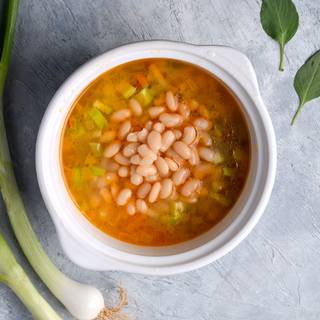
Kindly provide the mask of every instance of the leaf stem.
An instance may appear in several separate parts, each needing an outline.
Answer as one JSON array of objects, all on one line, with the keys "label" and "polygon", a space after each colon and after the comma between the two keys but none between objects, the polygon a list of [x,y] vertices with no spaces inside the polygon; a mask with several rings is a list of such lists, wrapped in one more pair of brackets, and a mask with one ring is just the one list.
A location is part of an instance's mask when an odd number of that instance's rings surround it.
[{"label": "leaf stem", "polygon": [[303,104],[300,102],[298,107],[291,121],[291,126],[294,125],[295,122],[297,118],[300,114],[303,108]]},{"label": "leaf stem", "polygon": [[284,71],[284,46],[281,42],[280,45],[280,60],[279,67],[279,71]]}]

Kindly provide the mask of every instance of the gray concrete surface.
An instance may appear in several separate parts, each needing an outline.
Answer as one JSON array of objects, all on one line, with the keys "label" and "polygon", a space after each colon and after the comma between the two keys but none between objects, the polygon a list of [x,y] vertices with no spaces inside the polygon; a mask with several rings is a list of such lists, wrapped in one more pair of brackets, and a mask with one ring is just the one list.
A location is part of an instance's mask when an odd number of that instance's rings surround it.
[{"label": "gray concrete surface", "polygon": [[[146,320],[176,320],[180,319],[197,320],[268,320],[319,319],[320,315],[320,150],[320,100],[315,101],[307,106],[293,128],[288,126],[298,101],[292,85],[293,77],[297,69],[311,53],[320,48],[320,4],[318,0],[295,0],[300,16],[301,25],[296,35],[286,48],[285,73],[278,72],[278,46],[262,32],[259,20],[260,1],[252,0],[156,0],[117,0],[30,0],[21,2],[11,70],[6,92],[6,119],[11,149],[20,188],[34,228],[47,252],[56,265],[72,277],[95,285],[103,291],[107,302],[114,303],[117,297],[116,286],[120,283],[128,289],[129,305],[127,309],[133,319]],[[124,43],[147,39],[167,39],[184,41],[200,44],[218,44],[229,45],[243,50],[250,58],[256,70],[263,98],[270,113],[277,135],[279,159],[276,183],[270,203],[261,221],[248,238],[231,253],[211,265],[190,273],[161,278],[113,272],[94,272],[83,270],[74,265],[63,255],[52,223],[40,195],[35,174],[34,157],[36,137],[41,118],[51,97],[66,77],[80,65],[91,57]],[[9,289],[0,284],[0,320],[29,320],[31,316]],[[38,289],[51,303],[64,319],[72,319],[53,297],[32,271],[20,251],[15,249],[19,260],[27,270]],[[10,229],[3,206],[0,201],[0,227],[13,247],[17,245]]]}]

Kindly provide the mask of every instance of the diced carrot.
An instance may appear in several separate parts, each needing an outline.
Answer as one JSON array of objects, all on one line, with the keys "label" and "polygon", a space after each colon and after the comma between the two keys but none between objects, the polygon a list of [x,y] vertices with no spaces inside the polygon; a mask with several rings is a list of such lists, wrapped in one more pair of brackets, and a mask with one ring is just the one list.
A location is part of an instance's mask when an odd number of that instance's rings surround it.
[{"label": "diced carrot", "polygon": [[142,87],[143,88],[148,86],[149,84],[148,80],[145,75],[141,74],[137,74],[136,78],[138,85]]}]

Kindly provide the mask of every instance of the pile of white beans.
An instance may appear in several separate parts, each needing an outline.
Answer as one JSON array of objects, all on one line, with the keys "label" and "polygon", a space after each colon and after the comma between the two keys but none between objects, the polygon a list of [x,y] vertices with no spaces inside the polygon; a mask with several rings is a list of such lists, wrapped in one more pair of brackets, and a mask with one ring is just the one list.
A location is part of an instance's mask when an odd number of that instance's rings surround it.
[{"label": "pile of white beans", "polygon": [[[121,190],[111,189],[111,195],[118,206],[125,206],[128,214],[133,215],[137,212],[146,213],[149,205],[160,199],[176,199],[180,196],[192,203],[197,201],[201,186],[201,181],[193,176],[192,167],[204,163],[215,163],[220,155],[212,147],[212,141],[208,132],[211,126],[210,121],[201,117],[190,119],[191,110],[184,102],[179,102],[179,98],[170,91],[166,94],[166,106],[153,106],[144,111],[137,100],[131,99],[129,103],[129,108],[117,111],[112,114],[110,121],[119,124],[117,139],[108,144],[104,151],[104,157],[111,160],[118,176],[122,179],[128,179],[132,188],[126,187]],[[132,125],[132,118],[141,116],[146,111],[149,115],[149,120],[145,123],[143,128],[135,131]]]}]

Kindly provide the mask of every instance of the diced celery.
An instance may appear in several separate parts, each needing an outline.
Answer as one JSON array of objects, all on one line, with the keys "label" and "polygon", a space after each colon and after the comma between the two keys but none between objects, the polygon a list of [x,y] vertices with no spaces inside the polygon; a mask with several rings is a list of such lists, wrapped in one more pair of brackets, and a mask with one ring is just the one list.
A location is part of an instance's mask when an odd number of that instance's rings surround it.
[{"label": "diced celery", "polygon": [[215,192],[220,192],[222,191],[224,187],[224,183],[220,180],[216,181],[218,180],[214,181],[213,181],[211,185],[211,188],[212,192],[217,193]]},{"label": "diced celery", "polygon": [[82,181],[82,179],[81,168],[77,167],[74,167],[72,170],[72,181],[73,185],[77,188],[81,185]]},{"label": "diced celery", "polygon": [[104,103],[100,100],[95,100],[93,104],[93,107],[98,109],[104,113],[108,115],[111,115],[109,114],[113,113],[114,109],[110,106]]},{"label": "diced celery", "polygon": [[97,126],[98,128],[102,129],[106,127],[107,125],[107,121],[106,119],[100,110],[96,108],[92,108],[89,112],[89,115],[94,122]]},{"label": "diced celery", "polygon": [[217,193],[211,193],[209,194],[212,199],[213,199],[221,205],[225,207],[227,207],[231,205],[231,203],[230,199],[229,199],[225,196],[221,194]]},{"label": "diced celery", "polygon": [[150,88],[144,88],[135,96],[137,100],[141,103],[142,106],[147,106],[151,103],[154,98],[154,93],[152,89]]},{"label": "diced celery", "polygon": [[220,163],[224,162],[224,158],[222,154],[219,150],[215,150],[214,156],[213,163],[217,165],[218,164],[222,164]]},{"label": "diced celery", "polygon": [[223,133],[223,129],[221,125],[222,124],[217,123],[215,125],[214,123],[213,132],[214,136],[218,137],[222,137]]},{"label": "diced celery", "polygon": [[169,224],[175,225],[181,222],[185,216],[186,208],[187,207],[185,203],[181,201],[174,201],[170,203],[170,215],[168,220]]},{"label": "diced celery", "polygon": [[78,138],[82,136],[86,133],[86,131],[80,120],[77,120],[74,125],[70,128],[67,129],[67,133],[70,134],[74,138]]},{"label": "diced celery", "polygon": [[100,156],[102,151],[102,147],[100,143],[92,142],[90,143],[89,144],[89,145],[93,154],[97,156]]},{"label": "diced celery", "polygon": [[235,172],[235,168],[225,167],[223,169],[223,175],[229,177],[230,177],[234,176]]},{"label": "diced celery", "polygon": [[129,83],[127,82],[121,82],[117,87],[117,89],[123,97],[123,98],[128,99],[133,95],[135,94],[136,90],[136,88]]},{"label": "diced celery", "polygon": [[103,176],[105,174],[106,170],[103,168],[96,166],[92,166],[90,167],[91,173],[95,176]]}]

